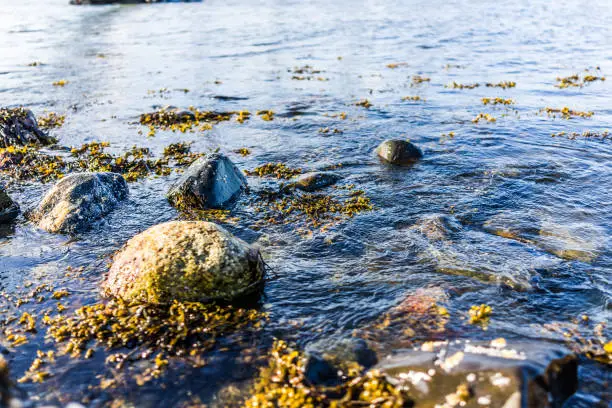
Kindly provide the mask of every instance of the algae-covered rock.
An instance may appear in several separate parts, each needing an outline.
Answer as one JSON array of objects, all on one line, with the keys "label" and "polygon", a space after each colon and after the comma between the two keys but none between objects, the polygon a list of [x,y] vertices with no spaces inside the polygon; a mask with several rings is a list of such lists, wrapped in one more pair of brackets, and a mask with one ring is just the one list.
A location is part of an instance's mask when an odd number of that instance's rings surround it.
[{"label": "algae-covered rock", "polygon": [[385,140],[377,147],[376,152],[379,157],[389,163],[399,165],[411,165],[422,157],[422,153],[418,147],[408,141],[402,140]]},{"label": "algae-covered rock", "polygon": [[0,353],[0,406],[5,407],[9,406],[11,399],[11,384],[8,364],[3,356]]},{"label": "algae-covered rock", "polygon": [[251,293],[257,290],[264,279],[264,266],[259,251],[237,238],[221,227],[213,223],[201,221],[173,221],[154,226],[130,239],[124,247],[115,256],[107,278],[103,285],[108,294],[130,301],[137,300],[150,303],[163,304],[175,301],[191,301],[232,300]]},{"label": "algae-covered rock", "polygon": [[240,195],[243,190],[247,188],[246,178],[230,159],[224,155],[218,153],[196,160],[170,189],[167,196],[171,204],[180,209],[193,209],[224,208]]},{"label": "algae-covered rock", "polygon": [[40,228],[53,233],[72,233],[81,232],[91,227],[93,222],[107,214],[121,201],[127,197],[128,193],[127,183],[121,175],[114,173],[76,173],[68,176],[58,182],[44,197],[38,207],[28,215],[31,220],[37,223]]},{"label": "algae-covered rock", "polygon": [[313,172],[301,175],[296,181],[287,185],[286,188],[293,188],[308,192],[313,192],[324,188],[333,185],[341,179],[341,177],[335,174],[327,172]]},{"label": "algae-covered rock", "polygon": [[560,407],[577,389],[577,358],[563,347],[546,343],[532,342],[520,342],[508,345],[504,339],[496,339],[489,343],[447,342],[426,342],[420,349],[400,353],[390,356],[374,368],[383,372],[390,383],[397,387],[409,387],[411,395],[416,402],[416,406],[480,406],[513,408]]},{"label": "algae-covered rock", "polygon": [[55,143],[55,139],[49,136],[39,128],[35,117],[31,110],[21,108],[0,108],[0,148],[5,148],[9,146],[42,145],[49,145]]},{"label": "algae-covered rock", "polygon": [[0,223],[4,223],[12,221],[19,213],[19,207],[0,186]]}]

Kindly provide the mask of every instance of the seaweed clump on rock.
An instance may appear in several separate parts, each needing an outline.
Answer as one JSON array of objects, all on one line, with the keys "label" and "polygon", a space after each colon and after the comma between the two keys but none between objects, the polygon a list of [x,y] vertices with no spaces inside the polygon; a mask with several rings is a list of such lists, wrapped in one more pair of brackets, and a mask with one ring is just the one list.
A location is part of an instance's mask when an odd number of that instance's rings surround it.
[{"label": "seaweed clump on rock", "polygon": [[5,148],[11,146],[40,145],[50,145],[56,143],[55,139],[49,136],[40,129],[33,113],[27,109],[20,107],[18,108],[0,108],[0,148]]}]

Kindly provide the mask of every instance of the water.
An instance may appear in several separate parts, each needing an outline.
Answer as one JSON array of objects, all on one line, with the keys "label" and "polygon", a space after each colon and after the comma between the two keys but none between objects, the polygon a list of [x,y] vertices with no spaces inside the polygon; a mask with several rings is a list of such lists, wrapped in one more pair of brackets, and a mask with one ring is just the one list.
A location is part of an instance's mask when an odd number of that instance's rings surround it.
[{"label": "water", "polygon": [[[257,217],[248,197],[238,204],[235,214],[241,220],[231,230],[246,240],[260,243],[276,277],[267,284],[261,307],[272,315],[263,337],[277,336],[298,341],[301,346],[325,336],[345,336],[366,326],[419,288],[444,288],[448,297],[444,302],[452,316],[463,316],[472,304],[489,303],[495,311],[487,332],[456,323],[456,337],[562,339],[542,329],[544,325],[588,315],[593,322],[610,320],[610,308],[612,139],[551,137],[556,132],[605,131],[611,125],[610,80],[593,82],[582,88],[556,89],[555,78],[599,67],[602,74],[612,73],[610,10],[608,1],[569,2],[502,1],[488,4],[462,1],[362,2],[266,2],[206,1],[201,3],[124,6],[73,7],[64,0],[0,2],[0,106],[26,105],[39,115],[48,110],[66,114],[66,125],[53,132],[63,145],[75,146],[92,141],[108,141],[116,153],[136,145],[149,147],[158,155],[168,143],[191,141],[194,152],[220,148],[245,170],[273,160],[313,170],[343,163],[336,172],[366,192],[376,208],[325,231],[304,236],[286,227],[252,228]],[[40,232],[22,218],[0,232],[0,287],[10,293],[18,293],[28,281],[69,288],[74,294],[63,302],[72,308],[99,300],[98,287],[110,255],[135,233],[178,216],[163,197],[175,175],[132,183],[130,200],[89,232],[72,239]],[[206,134],[159,132],[153,139],[139,133],[138,115],[164,105],[225,111],[271,109],[277,113],[274,121],[223,122]],[[215,360],[205,368],[163,381],[164,392],[154,386],[122,391],[122,397],[141,406],[176,403],[195,396],[208,403],[221,387],[245,379],[242,371]],[[43,400],[80,398],[98,373],[103,356],[90,361],[65,363],[57,376],[43,384],[22,384],[19,388]],[[386,138],[409,138],[424,150],[424,159],[410,169],[382,166],[371,151]],[[585,361],[581,369],[581,390],[574,406],[605,405],[610,397],[605,381],[611,378],[606,367]],[[412,226],[439,213],[456,226],[449,239],[431,241]],[[43,340],[40,336],[8,356],[15,379],[23,374]],[[24,208],[35,203],[48,186],[32,183],[12,186],[11,194]],[[544,107],[594,111],[593,118],[554,119],[538,112]],[[308,65],[322,71],[308,80],[293,80],[293,68]],[[509,108],[484,106],[481,97],[511,98],[517,103]],[[87,268],[81,280],[65,276],[67,266]],[[518,238],[493,235],[497,226],[519,230]],[[514,89],[489,88],[484,82],[517,81]],[[476,89],[447,89],[451,82],[483,84]],[[493,114],[496,123],[470,121],[481,112]],[[365,97],[374,105],[368,110],[353,104]],[[231,152],[247,146],[253,153],[245,158]],[[400,98],[416,94],[426,101],[408,102]],[[325,127],[342,129],[342,134],[319,133]],[[432,79],[413,85],[413,74]],[[61,78],[69,82],[64,88],[51,86]],[[260,180],[249,180],[255,190],[262,187]],[[327,115],[347,112],[347,120]],[[386,65],[405,62],[393,70]],[[53,306],[51,301],[34,308]]]}]

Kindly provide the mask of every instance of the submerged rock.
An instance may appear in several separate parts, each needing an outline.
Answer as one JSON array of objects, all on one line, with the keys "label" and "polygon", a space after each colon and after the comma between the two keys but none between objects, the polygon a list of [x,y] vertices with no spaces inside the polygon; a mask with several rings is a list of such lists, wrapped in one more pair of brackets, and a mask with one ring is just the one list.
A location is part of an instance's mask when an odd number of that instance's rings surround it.
[{"label": "submerged rock", "polygon": [[544,216],[539,216],[533,213],[523,214],[506,211],[493,216],[484,223],[483,229],[491,234],[533,245],[562,259],[586,262],[591,262],[598,256],[606,236],[604,231],[595,225],[583,222],[572,222],[562,225]]},{"label": "submerged rock", "polygon": [[39,129],[38,124],[34,115],[30,110],[23,108],[0,108],[0,148],[5,148],[9,146],[40,145],[49,145],[55,143],[55,139],[47,135],[46,133]]},{"label": "submerged rock", "polygon": [[411,228],[427,237],[431,241],[439,241],[448,240],[454,232],[461,230],[461,224],[453,217],[442,214],[432,214],[421,217]]},{"label": "submerged rock", "polygon": [[193,209],[224,208],[240,195],[247,187],[246,178],[230,159],[224,155],[219,153],[197,159],[170,189],[167,195],[168,199],[172,205],[180,209]]},{"label": "submerged rock", "polygon": [[418,147],[408,141],[402,140],[386,140],[377,147],[376,152],[378,156],[387,162],[398,165],[411,165],[422,157],[422,153]]},{"label": "submerged rock", "polygon": [[128,189],[126,181],[121,175],[114,173],[77,173],[69,175],[58,182],[45,196],[37,208],[28,215],[31,220],[37,223],[40,228],[53,233],[72,233],[81,232],[91,227],[94,221],[109,213],[118,203],[126,198],[128,194]]},{"label": "submerged rock", "polygon": [[16,218],[19,213],[19,207],[0,186],[0,223],[4,223],[9,222]]},{"label": "submerged rock", "polygon": [[124,247],[115,256],[107,278],[103,285],[108,294],[130,301],[135,300],[158,304],[170,303],[175,300],[188,301],[234,300],[242,296],[255,292],[263,281],[264,275],[264,265],[259,251],[237,238],[221,227],[213,223],[201,221],[173,221],[154,226],[130,239]]},{"label": "submerged rock", "polygon": [[483,406],[513,408],[560,407],[576,391],[578,386],[576,357],[564,348],[546,343],[524,342],[508,346],[504,339],[496,339],[489,343],[445,342],[430,342],[423,345],[420,350],[407,351],[390,356],[375,368],[383,372],[390,383],[397,387],[409,387],[410,392],[418,406],[433,406],[437,404],[448,406]]},{"label": "submerged rock", "polygon": [[376,353],[369,347],[365,340],[358,338],[343,338],[339,339],[331,338],[326,338],[310,344],[306,347],[306,360],[304,376],[311,384],[318,385],[336,385],[342,380],[342,376],[346,376],[351,369],[351,365],[357,365],[363,368],[367,369],[375,365],[378,361]]},{"label": "submerged rock", "polygon": [[301,175],[296,181],[285,186],[286,189],[290,189],[293,188],[308,192],[313,192],[324,188],[333,185],[341,179],[341,177],[335,174],[326,172],[314,172]]}]

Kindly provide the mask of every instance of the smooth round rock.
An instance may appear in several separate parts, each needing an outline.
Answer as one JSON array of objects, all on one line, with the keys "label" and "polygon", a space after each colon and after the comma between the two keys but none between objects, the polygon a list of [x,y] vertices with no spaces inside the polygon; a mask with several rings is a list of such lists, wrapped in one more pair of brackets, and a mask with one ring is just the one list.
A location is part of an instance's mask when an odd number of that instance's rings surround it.
[{"label": "smooth round rock", "polygon": [[58,182],[45,196],[37,208],[28,215],[31,220],[37,223],[40,228],[53,233],[76,233],[90,229],[94,222],[111,212],[118,204],[128,196],[128,189],[126,181],[120,174],[112,173],[76,173],[67,176]]},{"label": "smooth round rock", "polygon": [[221,227],[213,223],[201,221],[173,221],[154,226],[130,239],[124,247],[116,255],[103,287],[107,294],[129,301],[140,301],[156,304],[167,304],[173,301],[192,301],[233,300],[256,291],[262,282],[265,274],[263,262],[259,251],[237,238]]},{"label": "smooth round rock", "polygon": [[16,218],[19,213],[19,207],[1,187],[0,189],[0,223],[6,223],[11,221]]},{"label": "smooth round rock", "polygon": [[196,160],[171,187],[167,195],[168,199],[173,206],[180,209],[194,209],[225,208],[235,200],[247,186],[247,181],[242,173],[228,157],[222,154],[216,153]]},{"label": "smooth round rock", "polygon": [[386,140],[380,144],[376,150],[377,155],[386,162],[398,165],[409,165],[419,160],[422,156],[420,149],[410,142],[403,140]]},{"label": "smooth round rock", "polygon": [[342,178],[336,174],[325,172],[313,172],[301,175],[295,182],[288,185],[289,188],[293,187],[300,190],[308,192],[312,192],[317,191],[335,184]]}]

